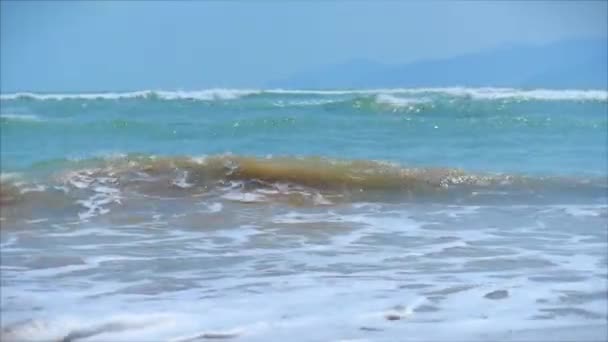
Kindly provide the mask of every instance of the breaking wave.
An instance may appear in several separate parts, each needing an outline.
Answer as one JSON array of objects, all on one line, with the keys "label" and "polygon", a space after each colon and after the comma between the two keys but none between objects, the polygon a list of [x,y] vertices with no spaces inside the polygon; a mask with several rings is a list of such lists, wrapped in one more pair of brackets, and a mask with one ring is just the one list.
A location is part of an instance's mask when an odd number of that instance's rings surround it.
[{"label": "breaking wave", "polygon": [[[1,100],[108,100],[133,99],[184,100],[213,101],[218,100],[234,100],[246,97],[281,95],[288,96],[310,95],[315,96],[341,96],[376,95],[385,100],[391,95],[408,95],[412,96],[425,95],[469,98],[475,100],[507,100],[540,101],[608,101],[608,90],[590,90],[568,89],[564,90],[544,89],[487,88],[447,87],[449,88],[407,88],[385,89],[335,90],[250,89],[209,89],[194,91],[179,91],[147,90],[128,92],[72,93],[17,93],[0,95]],[[324,101],[316,101],[322,105]]]},{"label": "breaking wave", "polygon": [[[44,181],[27,182],[15,177],[3,177],[0,189],[0,206],[11,209],[18,214],[20,206],[27,213],[63,205],[77,208],[77,216],[83,220],[108,213],[112,207],[120,206],[129,201],[153,198],[196,198],[203,196],[217,200],[246,203],[281,203],[298,206],[314,206],[363,201],[447,201],[505,199],[529,201],[549,195],[561,194],[603,197],[607,188],[605,179],[575,179],[559,177],[533,177],[518,175],[469,173],[455,168],[414,168],[386,162],[369,160],[339,160],[316,157],[272,157],[264,158],[229,155],[216,155],[204,157],[162,157],[143,155],[129,155],[79,161],[65,161],[63,167]],[[3,214],[11,215],[11,210],[4,210]]]},{"label": "breaking wave", "polygon": [[21,99],[46,101],[51,100],[57,101],[64,100],[109,100],[132,99],[149,99],[172,100],[201,100],[205,101],[222,100],[231,100],[250,95],[262,93],[258,90],[234,89],[208,89],[197,91],[175,91],[147,90],[128,92],[115,92],[83,93],[24,93],[4,94],[0,95],[0,100],[16,100]]}]

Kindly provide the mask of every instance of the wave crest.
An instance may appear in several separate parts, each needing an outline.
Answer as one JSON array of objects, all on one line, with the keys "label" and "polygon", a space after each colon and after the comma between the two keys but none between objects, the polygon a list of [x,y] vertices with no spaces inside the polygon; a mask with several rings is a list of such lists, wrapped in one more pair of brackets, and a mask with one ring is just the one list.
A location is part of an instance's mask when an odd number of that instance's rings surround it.
[{"label": "wave crest", "polygon": [[339,160],[316,157],[272,157],[264,158],[229,155],[216,155],[204,157],[162,157],[139,155],[127,155],[76,161],[64,161],[60,171],[41,181],[28,181],[26,176],[3,178],[0,187],[0,206],[3,220],[18,220],[36,213],[38,219],[54,216],[56,211],[73,215],[81,220],[88,220],[123,207],[136,206],[151,200],[177,200],[195,203],[202,197],[217,203],[234,202],[251,205],[270,203],[302,207],[327,206],[360,202],[435,202],[488,204],[493,203],[510,203],[555,202],[562,198],[588,200],[604,199],[607,188],[605,179],[582,179],[529,177],[517,175],[468,173],[462,170],[450,168],[412,168],[386,162],[367,160]]},{"label": "wave crest", "polygon": [[79,93],[56,93],[52,94],[34,93],[24,93],[4,94],[0,95],[0,100],[17,100],[21,99],[32,100],[40,100],[44,101],[51,100],[57,101],[66,100],[109,100],[132,99],[149,99],[172,100],[201,100],[205,101],[222,100],[232,100],[247,96],[261,93],[261,90],[233,89],[208,89],[197,91],[175,91],[153,90],[147,90],[128,92]]},{"label": "wave crest", "polygon": [[[373,194],[387,194],[413,196],[480,193],[480,190],[530,191],[592,189],[605,190],[605,182],[562,178],[532,177],[516,175],[471,173],[452,168],[414,168],[386,162],[369,160],[340,160],[317,157],[270,157],[264,158],[230,155],[216,155],[204,157],[162,157],[139,155],[118,155],[105,158],[79,161],[64,161],[63,170],[54,176],[50,188],[67,188],[74,193],[89,190],[96,194],[111,195],[119,199],[118,192],[131,191],[162,196],[191,195],[197,193],[216,193],[237,188],[245,191],[264,189],[263,193],[284,193],[302,191],[327,195],[364,197]],[[7,178],[3,180],[2,199],[3,204],[11,203],[23,194],[22,182],[13,182]]]},{"label": "wave crest", "polygon": [[245,97],[262,95],[295,96],[307,95],[312,96],[353,96],[364,95],[379,96],[385,100],[391,95],[463,97],[475,100],[510,100],[533,101],[608,101],[608,90],[554,89],[527,89],[505,88],[490,88],[444,87],[446,88],[405,88],[383,89],[335,90],[303,90],[281,89],[225,89],[219,88],[190,91],[147,90],[127,92],[73,93],[57,93],[53,94],[35,93],[17,93],[0,95],[1,100],[103,100],[136,99],[185,100],[215,101],[213,100],[233,100]]}]

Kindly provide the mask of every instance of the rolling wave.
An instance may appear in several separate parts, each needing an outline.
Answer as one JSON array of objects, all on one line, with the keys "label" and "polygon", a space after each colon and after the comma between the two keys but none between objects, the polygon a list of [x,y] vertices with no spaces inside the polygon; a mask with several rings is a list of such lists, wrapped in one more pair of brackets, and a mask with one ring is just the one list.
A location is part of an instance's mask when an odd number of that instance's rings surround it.
[{"label": "rolling wave", "polygon": [[57,93],[53,94],[37,93],[23,93],[1,94],[0,99],[5,101],[14,100],[37,100],[41,101],[80,100],[109,100],[132,99],[183,100],[213,101],[224,100],[234,100],[248,97],[265,96],[300,96],[304,95],[313,96],[342,96],[377,95],[385,99],[389,96],[399,95],[414,96],[438,96],[462,98],[468,98],[474,100],[509,100],[532,101],[608,101],[608,90],[583,90],[573,89],[565,90],[543,89],[486,88],[448,87],[446,88],[407,88],[385,89],[335,90],[249,89],[209,89],[194,91],[179,91],[147,90],[127,92],[73,93]]},{"label": "rolling wave", "polygon": [[5,207],[17,207],[22,203],[31,203],[24,207],[29,211],[35,207],[31,202],[36,202],[40,208],[49,208],[61,202],[80,206],[79,218],[84,219],[110,212],[108,206],[121,205],[125,199],[146,196],[174,198],[194,198],[209,196],[224,200],[244,202],[278,202],[293,205],[330,205],[336,203],[364,201],[406,201],[429,200],[456,201],[483,197],[518,198],[526,201],[549,194],[605,196],[606,179],[578,179],[559,177],[530,177],[521,175],[472,173],[452,168],[414,168],[386,162],[370,160],[340,160],[317,157],[270,157],[264,158],[230,155],[215,155],[204,157],[161,157],[150,155],[119,155],[110,157],[76,161],[64,161],[61,168],[46,180],[28,183],[21,178],[3,177],[0,189],[0,206]]},{"label": "rolling wave", "polygon": [[128,92],[111,92],[89,93],[24,93],[4,94],[0,95],[0,100],[16,100],[20,99],[48,101],[51,100],[55,101],[68,100],[109,100],[132,99],[149,99],[172,100],[200,100],[204,101],[223,100],[231,100],[250,95],[262,93],[258,90],[234,89],[207,89],[198,91],[174,91],[152,90],[147,90]]}]

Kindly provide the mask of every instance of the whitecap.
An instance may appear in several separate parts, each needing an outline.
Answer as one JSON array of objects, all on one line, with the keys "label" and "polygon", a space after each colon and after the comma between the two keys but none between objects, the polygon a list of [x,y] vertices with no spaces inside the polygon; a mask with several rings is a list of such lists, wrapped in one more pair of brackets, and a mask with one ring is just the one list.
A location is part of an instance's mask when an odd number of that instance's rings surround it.
[{"label": "whitecap", "polygon": [[11,121],[35,122],[38,122],[43,121],[40,117],[35,115],[29,114],[0,114],[0,119],[3,119]]},{"label": "whitecap", "polygon": [[[506,100],[510,99],[529,100],[562,101],[608,101],[608,91],[600,89],[529,89],[482,87],[478,88],[460,87],[438,87],[436,88],[392,88],[336,90],[276,89],[232,89],[218,88],[188,91],[146,90],[127,92],[83,93],[58,93],[54,94],[26,93],[0,94],[0,100],[32,99],[37,100],[111,100],[135,98],[149,98],[165,100],[199,100],[203,101],[222,100],[233,100],[252,95],[266,94],[287,95],[316,95],[321,96],[344,95],[394,95],[398,94],[407,95],[434,94],[458,97],[468,97],[481,100]],[[292,105],[317,105],[332,102],[328,100],[318,100],[296,100],[291,102]],[[285,102],[275,103],[275,105],[284,106]]]},{"label": "whitecap", "polygon": [[437,93],[458,97],[468,97],[478,100],[528,100],[551,101],[608,101],[608,91],[604,90],[590,90],[568,89],[563,90],[547,89],[527,89],[505,88],[491,88],[493,87],[477,88],[454,87],[450,88],[422,88],[418,90],[422,92]]},{"label": "whitecap", "polygon": [[196,91],[176,91],[154,90],[145,90],[129,92],[84,93],[56,93],[52,94],[32,93],[24,93],[4,94],[0,95],[0,99],[5,100],[30,99],[37,100],[113,100],[143,98],[156,98],[164,100],[230,100],[237,99],[244,96],[260,93],[260,90],[242,89],[225,89],[215,88]]},{"label": "whitecap", "polygon": [[499,100],[504,99],[510,99],[560,101],[608,101],[608,91],[599,89],[528,89],[485,87],[476,88],[460,87],[438,87],[434,88],[396,88],[380,89],[338,90],[299,90],[271,89],[263,92],[272,94],[315,95],[391,95],[402,94],[406,95],[429,94],[434,94],[461,97],[470,97],[474,99]]},{"label": "whitecap", "polygon": [[388,94],[379,94],[375,97],[375,101],[379,104],[388,105],[394,107],[407,107],[410,109],[414,109],[416,105],[422,104],[430,102],[430,100],[426,98],[408,98],[398,97]]}]

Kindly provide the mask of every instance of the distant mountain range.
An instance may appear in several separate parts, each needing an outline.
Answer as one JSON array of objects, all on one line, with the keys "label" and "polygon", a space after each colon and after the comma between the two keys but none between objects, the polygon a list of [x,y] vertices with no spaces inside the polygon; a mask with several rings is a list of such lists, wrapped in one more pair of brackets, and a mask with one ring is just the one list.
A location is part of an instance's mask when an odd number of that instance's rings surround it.
[{"label": "distant mountain range", "polygon": [[440,87],[445,86],[551,88],[583,88],[604,89],[608,88],[608,39],[592,40],[562,41],[542,46],[519,45],[488,51],[463,55],[451,58],[420,61],[402,65],[387,65],[367,60],[355,60],[342,64],[329,66],[296,74],[284,79],[268,83],[267,87],[294,88],[373,88],[396,87]]}]

